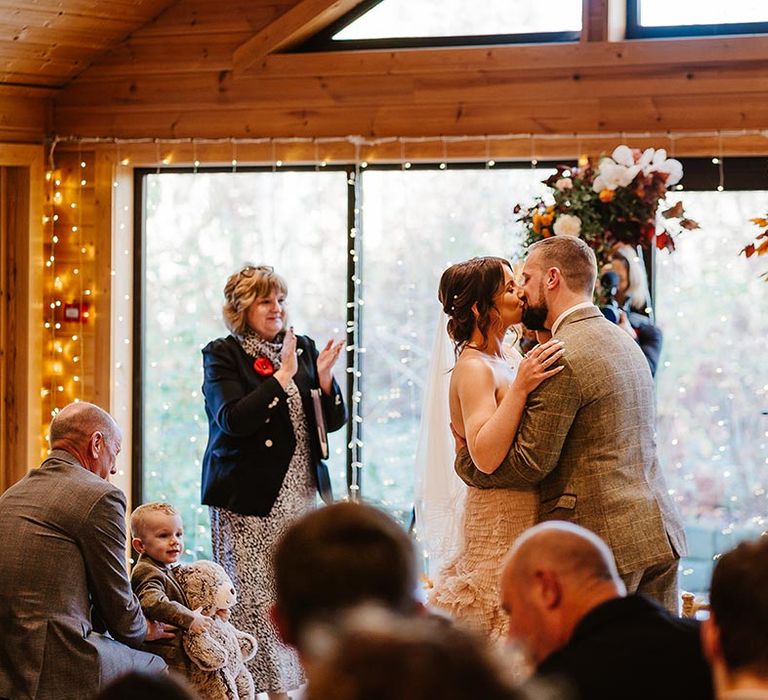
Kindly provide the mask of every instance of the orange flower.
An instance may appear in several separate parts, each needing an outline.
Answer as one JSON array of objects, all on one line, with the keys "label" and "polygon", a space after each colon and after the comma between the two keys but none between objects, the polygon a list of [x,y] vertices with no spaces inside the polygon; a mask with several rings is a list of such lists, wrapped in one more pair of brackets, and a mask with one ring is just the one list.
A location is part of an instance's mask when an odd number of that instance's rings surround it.
[{"label": "orange flower", "polygon": [[610,202],[614,199],[615,195],[615,191],[606,188],[600,191],[599,196],[599,200],[604,203]]},{"label": "orange flower", "polygon": [[553,218],[552,214],[548,213],[547,214],[541,215],[540,220],[541,225],[545,227],[551,226]]},{"label": "orange flower", "polygon": [[552,236],[552,234],[549,228],[542,228],[541,233],[544,238],[547,238]]}]

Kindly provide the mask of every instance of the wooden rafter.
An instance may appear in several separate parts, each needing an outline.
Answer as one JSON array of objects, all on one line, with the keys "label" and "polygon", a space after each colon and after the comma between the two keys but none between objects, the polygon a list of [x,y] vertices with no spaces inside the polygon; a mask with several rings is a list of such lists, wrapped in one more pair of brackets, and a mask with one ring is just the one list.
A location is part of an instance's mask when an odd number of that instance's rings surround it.
[{"label": "wooden rafter", "polygon": [[297,44],[313,35],[360,4],[364,0],[300,0],[296,5],[261,30],[236,49],[233,55],[233,69],[236,74],[244,72],[271,53]]}]

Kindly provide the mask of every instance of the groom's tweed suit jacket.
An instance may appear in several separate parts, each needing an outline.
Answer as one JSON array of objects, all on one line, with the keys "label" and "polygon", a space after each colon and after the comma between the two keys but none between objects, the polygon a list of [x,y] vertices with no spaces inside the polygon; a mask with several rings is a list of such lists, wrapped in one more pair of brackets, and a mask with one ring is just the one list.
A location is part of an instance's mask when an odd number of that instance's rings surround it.
[{"label": "groom's tweed suit jacket", "polygon": [[669,495],[656,453],[654,387],[647,361],[634,340],[623,330],[606,320],[596,307],[576,310],[566,317],[554,336],[564,341],[563,371],[541,384],[530,396],[519,429],[507,458],[493,475],[476,470],[465,448],[457,454],[456,471],[467,484],[481,488],[520,488],[539,483],[541,491],[540,520],[567,520],[588,528],[605,540],[612,550],[620,573],[627,574],[670,561],[686,552],[685,536],[679,515]]}]

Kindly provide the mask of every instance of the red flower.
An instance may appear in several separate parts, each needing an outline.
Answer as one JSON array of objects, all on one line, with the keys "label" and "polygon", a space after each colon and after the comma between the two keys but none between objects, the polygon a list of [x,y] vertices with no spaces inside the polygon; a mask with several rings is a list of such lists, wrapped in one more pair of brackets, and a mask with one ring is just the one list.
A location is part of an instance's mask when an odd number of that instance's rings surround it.
[{"label": "red flower", "polygon": [[261,376],[270,376],[275,372],[274,366],[270,360],[267,357],[261,356],[255,359],[253,365],[254,370]]}]

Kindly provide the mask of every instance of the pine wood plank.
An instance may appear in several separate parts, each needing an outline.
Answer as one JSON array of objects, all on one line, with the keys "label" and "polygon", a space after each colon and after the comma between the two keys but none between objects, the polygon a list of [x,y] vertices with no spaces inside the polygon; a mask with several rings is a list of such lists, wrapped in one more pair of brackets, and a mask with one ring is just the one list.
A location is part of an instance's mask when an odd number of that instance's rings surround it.
[{"label": "pine wood plank", "polygon": [[768,61],[768,40],[758,36],[743,36],[649,41],[633,40],[618,42],[591,42],[575,44],[501,46],[470,48],[415,49],[390,51],[357,51],[304,54],[272,54],[261,62],[260,75],[288,78],[304,75],[351,75],[420,74],[462,71],[478,71],[555,69],[571,71],[590,68],[663,65],[668,66],[698,66],[725,63],[757,62],[766,65]]},{"label": "pine wood plank", "polygon": [[560,100],[551,96],[543,110],[541,100],[531,99],[507,105],[492,103],[412,105],[347,106],[319,109],[252,109],[239,107],[191,108],[163,111],[131,112],[103,109],[63,108],[57,111],[57,123],[61,134],[120,135],[125,138],[155,137],[160,138],[193,137],[201,138],[275,136],[334,136],[356,134],[367,136],[408,136],[446,134],[527,133],[587,133],[603,131],[668,131],[710,129],[762,129],[768,121],[768,93],[732,93],[726,101],[717,94],[653,97],[630,97],[621,100],[594,98]]},{"label": "pine wood plank", "polygon": [[235,72],[245,72],[260,60],[271,53],[294,46],[308,38],[360,4],[363,0],[301,0],[286,12],[262,29],[237,49],[233,55],[233,64]]},{"label": "pine wood plank", "polygon": [[140,76],[134,79],[80,81],[60,94],[56,104],[62,108],[77,106],[83,109],[111,106],[115,109],[133,112],[219,106],[264,108],[277,107],[297,109],[368,105],[373,110],[381,106],[489,104],[508,105],[529,103],[534,96],[547,96],[540,109],[547,109],[552,95],[560,101],[593,97],[621,99],[645,96],[729,95],[768,92],[768,73],[762,69],[702,68],[695,71],[654,67],[652,70],[626,70],[618,72],[603,68],[571,73],[544,71],[436,74],[419,77],[400,75],[371,76],[305,77],[287,81],[274,79],[246,78],[232,79],[230,75],[216,72]]}]

